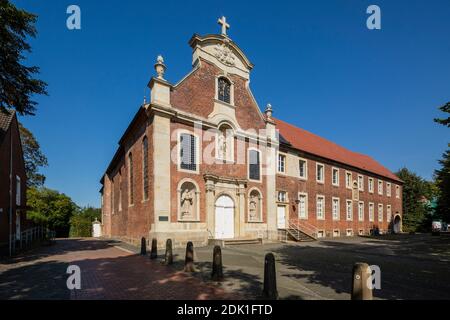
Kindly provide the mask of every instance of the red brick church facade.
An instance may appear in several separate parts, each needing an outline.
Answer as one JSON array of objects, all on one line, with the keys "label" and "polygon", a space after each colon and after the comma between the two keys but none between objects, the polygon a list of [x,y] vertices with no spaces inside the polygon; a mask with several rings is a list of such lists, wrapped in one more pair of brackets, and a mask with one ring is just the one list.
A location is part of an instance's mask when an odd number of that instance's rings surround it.
[{"label": "red brick church facade", "polygon": [[350,151],[318,136],[272,117],[272,109],[269,104],[263,114],[249,88],[250,74],[253,66],[241,50],[226,34],[227,24],[222,18],[222,34],[202,36],[195,34],[189,43],[193,50],[193,70],[175,85],[163,79],[166,67],[161,56],[155,65],[157,75],[150,80],[151,99],[141,106],[120,140],[118,148],[102,179],[102,235],[137,242],[142,237],[159,239],[161,244],[170,237],[178,247],[191,240],[198,245],[205,245],[209,239],[251,239],[258,238],[276,240],[282,235],[296,238],[300,233],[316,238],[326,237],[349,236],[374,232],[400,232],[402,215],[402,182],[394,174],[370,157]]}]

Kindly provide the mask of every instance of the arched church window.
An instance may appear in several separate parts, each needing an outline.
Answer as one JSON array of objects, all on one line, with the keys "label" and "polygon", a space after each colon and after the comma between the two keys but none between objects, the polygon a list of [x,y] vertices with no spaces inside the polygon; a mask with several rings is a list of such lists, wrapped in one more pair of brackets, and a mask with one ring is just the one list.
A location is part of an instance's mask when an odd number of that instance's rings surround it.
[{"label": "arched church window", "polygon": [[234,136],[233,129],[227,124],[222,124],[219,128],[217,135],[217,158],[228,161],[233,161],[234,155]]},{"label": "arched church window", "polygon": [[223,77],[220,77],[218,80],[218,98],[219,100],[227,103],[231,103],[231,84],[229,80]]},{"label": "arched church window", "polygon": [[134,179],[133,164],[133,160],[132,153],[129,153],[128,158],[129,168],[128,166],[129,172],[128,170],[129,176],[128,174],[129,182],[129,204],[132,205],[134,204]]},{"label": "arched church window", "polygon": [[259,191],[255,189],[254,189],[249,193],[248,204],[248,218],[249,222],[258,222],[262,221],[262,199],[261,195]]},{"label": "arched church window", "polygon": [[199,221],[199,191],[196,185],[191,181],[186,181],[182,182],[178,190],[178,204],[179,220],[184,221]]},{"label": "arched church window", "polygon": [[143,196],[144,200],[148,200],[149,192],[149,186],[148,165],[148,140],[146,136],[143,139],[142,143],[143,167],[142,165],[143,173]]}]

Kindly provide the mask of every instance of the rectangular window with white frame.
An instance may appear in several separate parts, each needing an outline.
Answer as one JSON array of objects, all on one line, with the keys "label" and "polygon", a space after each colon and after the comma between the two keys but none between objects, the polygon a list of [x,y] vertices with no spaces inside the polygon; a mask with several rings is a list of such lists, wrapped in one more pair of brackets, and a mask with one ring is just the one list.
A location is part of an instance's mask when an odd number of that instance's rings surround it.
[{"label": "rectangular window with white frame", "polygon": [[307,160],[305,159],[299,159],[299,177],[302,179],[307,180]]},{"label": "rectangular window with white frame", "polygon": [[396,194],[396,198],[400,198],[400,186],[396,185],[395,189],[397,190],[395,190]]},{"label": "rectangular window with white frame", "polygon": [[365,202],[361,201],[359,202],[358,203],[358,220],[360,221],[364,221],[364,203]]},{"label": "rectangular window with white frame", "polygon": [[353,219],[353,207],[352,200],[346,200],[346,220],[348,221],[352,221]]},{"label": "rectangular window with white frame", "polygon": [[359,191],[364,191],[364,176],[362,175],[358,175],[358,187]]},{"label": "rectangular window with white frame", "polygon": [[335,229],[334,231],[333,229],[333,237],[340,237],[340,230],[339,229]]},{"label": "rectangular window with white frame", "polygon": [[325,196],[319,195],[317,195],[316,202],[316,215],[318,220],[324,220],[325,218]]},{"label": "rectangular window with white frame", "polygon": [[351,229],[347,229],[346,232],[346,236],[350,237],[353,236],[353,230]]},{"label": "rectangular window with white frame", "polygon": [[336,221],[340,220],[340,199],[336,197],[333,197],[332,200],[332,217],[334,221]]},{"label": "rectangular window with white frame", "polygon": [[387,217],[387,222],[391,222],[392,218],[392,212],[391,205],[387,205],[386,210],[387,214],[386,219]]},{"label": "rectangular window with white frame", "polygon": [[346,184],[346,188],[351,189],[352,189],[352,173],[348,171],[346,171],[346,177],[345,175],[346,179],[345,180]]},{"label": "rectangular window with white frame", "polygon": [[339,186],[339,170],[340,169],[332,167],[332,185],[335,186]]},{"label": "rectangular window with white frame", "polygon": [[374,222],[374,203],[369,203],[369,220],[370,222]]},{"label": "rectangular window with white frame", "polygon": [[383,222],[383,204],[378,204],[378,220],[379,222]]},{"label": "rectangular window with white frame", "polygon": [[277,199],[279,203],[280,202],[284,203],[288,202],[287,192],[285,191],[278,191],[278,195]]},{"label": "rectangular window with white frame", "polygon": [[278,164],[277,169],[278,173],[286,173],[286,155],[281,153],[278,153]]},{"label": "rectangular window with white frame", "polygon": [[374,191],[374,179],[372,178],[368,178],[368,188],[369,193],[373,193]]},{"label": "rectangular window with white frame", "polygon": [[391,183],[386,183],[386,195],[389,197],[391,197]]},{"label": "rectangular window with white frame", "polygon": [[383,182],[382,180],[378,180],[378,193],[379,195],[383,195]]},{"label": "rectangular window with white frame", "polygon": [[307,219],[308,217],[308,195],[305,193],[299,193],[298,198],[299,203],[298,206],[298,214],[300,219]]},{"label": "rectangular window with white frame", "polygon": [[325,166],[323,164],[317,163],[316,166],[316,181],[319,183],[324,183],[325,181]]}]

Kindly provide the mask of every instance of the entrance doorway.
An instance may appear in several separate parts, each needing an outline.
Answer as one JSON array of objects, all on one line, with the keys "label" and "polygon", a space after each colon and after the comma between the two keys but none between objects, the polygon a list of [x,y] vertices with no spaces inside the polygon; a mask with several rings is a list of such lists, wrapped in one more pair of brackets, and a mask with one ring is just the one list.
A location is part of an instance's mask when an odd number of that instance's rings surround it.
[{"label": "entrance doorway", "polygon": [[231,197],[226,195],[222,195],[216,200],[215,207],[215,239],[229,239],[234,238],[234,203]]},{"label": "entrance doorway", "polygon": [[393,222],[393,232],[396,233],[396,234],[401,232],[401,217],[398,215],[396,215]]},{"label": "entrance doorway", "polygon": [[277,225],[278,229],[286,229],[286,206],[282,205],[278,205],[277,210]]}]

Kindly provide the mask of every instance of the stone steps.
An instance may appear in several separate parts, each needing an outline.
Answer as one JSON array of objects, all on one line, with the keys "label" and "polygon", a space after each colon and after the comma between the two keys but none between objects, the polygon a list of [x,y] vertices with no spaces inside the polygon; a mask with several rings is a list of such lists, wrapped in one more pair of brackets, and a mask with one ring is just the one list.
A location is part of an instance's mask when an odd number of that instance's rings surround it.
[{"label": "stone steps", "polygon": [[246,238],[238,238],[236,239],[209,239],[208,244],[211,245],[218,245],[222,247],[237,245],[261,244],[262,244],[262,239],[260,238],[254,238],[250,239]]}]

